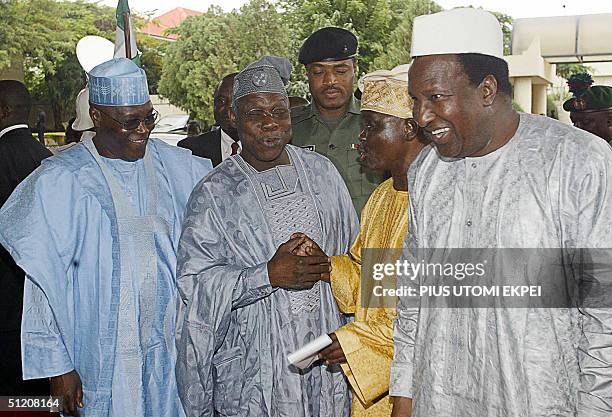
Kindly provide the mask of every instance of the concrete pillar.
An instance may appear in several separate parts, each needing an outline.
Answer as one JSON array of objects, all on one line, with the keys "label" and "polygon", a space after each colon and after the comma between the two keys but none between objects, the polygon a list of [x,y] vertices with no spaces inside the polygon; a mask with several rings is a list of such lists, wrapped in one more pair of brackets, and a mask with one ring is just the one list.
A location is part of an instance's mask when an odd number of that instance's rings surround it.
[{"label": "concrete pillar", "polygon": [[532,108],[532,114],[540,114],[547,115],[547,107],[546,109],[547,104],[546,85],[536,84],[538,85],[533,85]]},{"label": "concrete pillar", "polygon": [[526,77],[518,77],[514,79],[513,89],[514,91],[514,101],[517,102],[524,112],[528,113],[532,113],[532,83],[530,78]]}]

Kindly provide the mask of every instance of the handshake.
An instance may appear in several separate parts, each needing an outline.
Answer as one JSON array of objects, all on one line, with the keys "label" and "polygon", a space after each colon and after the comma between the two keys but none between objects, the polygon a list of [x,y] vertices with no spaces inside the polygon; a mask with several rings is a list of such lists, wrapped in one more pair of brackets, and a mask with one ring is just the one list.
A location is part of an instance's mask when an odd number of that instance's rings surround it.
[{"label": "handshake", "polygon": [[301,233],[294,233],[288,241],[279,246],[276,252],[267,265],[268,272],[270,283],[273,287],[278,287],[286,289],[295,290],[310,289],[319,281],[324,281],[329,282],[331,267],[329,258],[318,245],[317,243],[305,234]]}]

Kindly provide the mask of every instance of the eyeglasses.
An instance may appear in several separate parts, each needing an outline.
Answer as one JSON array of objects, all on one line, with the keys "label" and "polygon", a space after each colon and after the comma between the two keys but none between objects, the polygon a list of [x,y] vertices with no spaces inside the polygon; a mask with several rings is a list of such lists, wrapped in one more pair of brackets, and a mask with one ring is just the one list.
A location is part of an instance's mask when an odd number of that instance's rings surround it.
[{"label": "eyeglasses", "polygon": [[289,115],[289,110],[285,108],[278,108],[271,111],[272,112],[261,109],[251,109],[245,113],[246,117],[250,119],[258,119],[265,116],[269,116],[274,120],[278,120],[283,119]]},{"label": "eyeglasses", "polygon": [[154,109],[153,108],[152,112],[143,119],[137,119],[137,118],[121,121],[114,118],[107,113],[99,109],[96,109],[111,119],[125,130],[136,130],[142,122],[145,127],[150,127],[154,126],[157,122],[159,118],[159,112]]}]

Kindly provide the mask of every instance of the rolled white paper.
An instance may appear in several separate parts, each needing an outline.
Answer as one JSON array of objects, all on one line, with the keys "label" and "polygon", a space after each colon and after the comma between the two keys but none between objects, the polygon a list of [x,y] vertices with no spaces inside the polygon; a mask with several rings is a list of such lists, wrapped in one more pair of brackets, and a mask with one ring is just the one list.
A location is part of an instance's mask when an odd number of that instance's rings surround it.
[{"label": "rolled white paper", "polygon": [[326,334],[324,334],[313,340],[300,348],[296,351],[291,353],[287,356],[289,363],[301,369],[304,369],[312,365],[319,357],[318,353],[328,346],[332,344],[331,338]]}]

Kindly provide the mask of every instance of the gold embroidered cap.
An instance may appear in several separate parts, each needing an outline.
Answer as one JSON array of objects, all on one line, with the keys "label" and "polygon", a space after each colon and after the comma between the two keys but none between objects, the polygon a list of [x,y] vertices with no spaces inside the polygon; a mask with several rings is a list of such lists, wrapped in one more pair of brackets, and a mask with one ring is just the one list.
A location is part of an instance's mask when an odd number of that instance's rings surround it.
[{"label": "gold embroidered cap", "polygon": [[413,102],[408,93],[408,73],[409,65],[405,64],[396,67],[391,70],[380,70],[364,75],[359,81],[359,88],[362,92],[361,103],[361,110],[368,110],[390,115],[405,119],[412,118],[412,110]]}]

